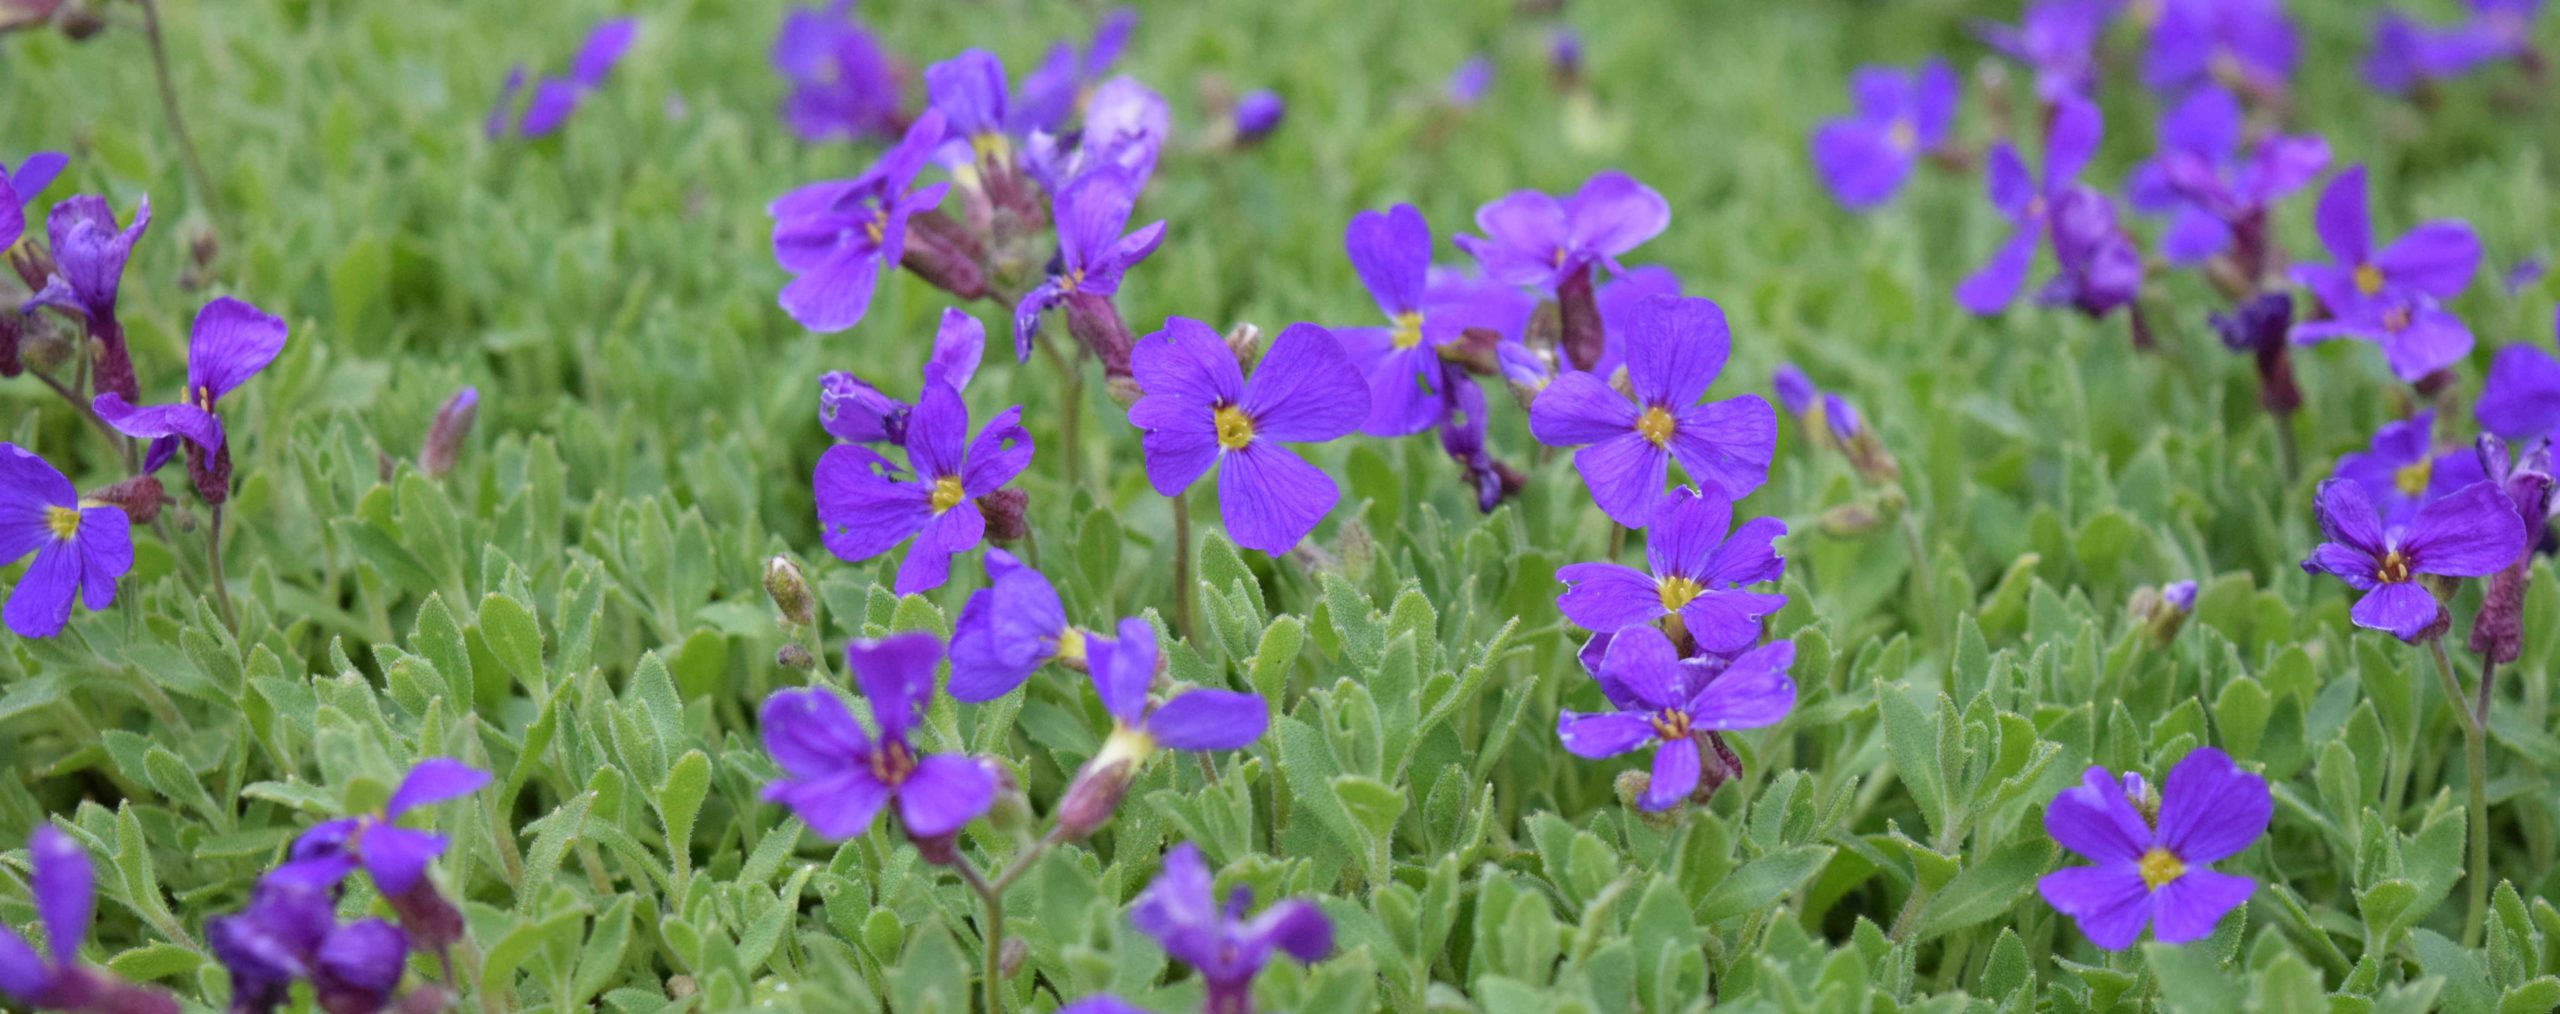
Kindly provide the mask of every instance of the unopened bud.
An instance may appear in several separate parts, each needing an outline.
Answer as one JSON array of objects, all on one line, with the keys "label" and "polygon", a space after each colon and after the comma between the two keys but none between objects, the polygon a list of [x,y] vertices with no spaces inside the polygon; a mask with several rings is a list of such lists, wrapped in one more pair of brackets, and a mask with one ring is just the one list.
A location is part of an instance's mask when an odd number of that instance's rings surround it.
[{"label": "unopened bud", "polygon": [[1560,281],[1557,290],[1559,310],[1561,347],[1567,359],[1578,369],[1589,370],[1597,364],[1605,351],[1606,329],[1597,306],[1592,267],[1586,265]]},{"label": "unopened bud", "polygon": [[1614,791],[1622,807],[1630,811],[1641,812],[1640,801],[1650,787],[1650,772],[1643,769],[1629,769],[1619,773],[1613,784]]},{"label": "unopened bud", "polygon": [[15,377],[24,372],[20,349],[22,337],[27,325],[26,317],[13,307],[0,307],[0,377]]},{"label": "unopened bud", "polygon": [[976,501],[985,521],[985,538],[998,543],[1013,543],[1025,538],[1029,531],[1027,517],[1028,493],[1012,488],[1002,488],[980,497]]},{"label": "unopened bud", "polygon": [[1064,299],[1069,333],[1094,354],[1103,365],[1106,377],[1113,378],[1131,376],[1130,359],[1134,338],[1110,297],[1087,292],[1076,292]]},{"label": "unopened bud", "polygon": [[1257,143],[1275,131],[1285,117],[1286,104],[1276,93],[1269,90],[1256,90],[1241,97],[1235,105],[1232,124],[1234,138],[1239,145]]},{"label": "unopened bud", "polygon": [[64,8],[56,17],[55,23],[66,36],[74,41],[84,41],[95,36],[105,29],[107,23],[103,15],[93,4],[84,3]]},{"label": "unopened bud", "polygon": [[957,831],[929,836],[917,835],[910,829],[907,836],[922,858],[929,863],[941,866],[956,866],[960,859],[957,849]]},{"label": "unopened bud", "polygon": [[2156,588],[2146,587],[2138,590],[2127,603],[2127,612],[2149,642],[2157,648],[2172,642],[2191,614],[2197,590],[2194,581],[2180,581]]},{"label": "unopened bud", "polygon": [[1837,538],[1848,538],[1863,535],[1881,525],[1885,519],[1875,505],[1866,501],[1856,501],[1828,509],[1819,516],[1818,527],[1826,535]]},{"label": "unopened bud", "polygon": [[1533,351],[1547,352],[1557,348],[1562,330],[1561,316],[1556,300],[1542,300],[1533,310],[1523,329],[1523,342]]},{"label": "unopened bud", "polygon": [[22,318],[23,328],[20,339],[20,357],[25,367],[46,374],[56,374],[71,361],[78,350],[77,342],[65,323],[52,315],[27,315]]},{"label": "unopened bud", "polygon": [[1458,338],[1439,347],[1438,354],[1443,361],[1459,365],[1471,374],[1484,377],[1501,373],[1500,347],[1502,340],[1501,333],[1491,328],[1470,327],[1463,330]]},{"label": "unopened bud", "polygon": [[1144,396],[1144,391],[1132,376],[1113,376],[1106,379],[1106,391],[1113,400],[1125,409]]},{"label": "unopened bud", "polygon": [[1034,817],[1029,801],[1008,767],[1000,764],[992,766],[998,777],[998,788],[994,801],[987,814],[990,825],[1000,831],[1014,831],[1028,826]]},{"label": "unopened bud", "polygon": [[399,920],[400,926],[408,935],[413,946],[428,953],[441,954],[454,943],[463,939],[465,928],[463,915],[454,904],[443,896],[430,879],[422,877],[408,890],[386,898]]},{"label": "unopened bud", "polygon": [[1056,833],[1065,841],[1082,841],[1112,818],[1141,766],[1156,747],[1145,733],[1118,728],[1106,739],[1103,749],[1081,767],[1056,808]]},{"label": "unopened bud", "polygon": [[776,653],[775,661],[778,666],[795,671],[809,671],[814,669],[816,664],[815,656],[803,646],[796,643],[783,645]]},{"label": "unopened bud", "polygon": [[801,569],[787,557],[778,555],[768,559],[764,577],[765,590],[787,624],[803,627],[810,625],[815,620],[815,599]]},{"label": "unopened bud", "polygon": [[421,471],[431,478],[440,478],[450,472],[455,465],[462,445],[467,438],[474,423],[479,396],[476,388],[466,386],[451,397],[438,412],[418,455],[418,463]]},{"label": "unopened bud", "polygon": [[88,498],[97,502],[120,507],[134,526],[147,526],[157,518],[166,500],[166,489],[157,478],[146,474],[134,477],[91,492]]},{"label": "unopened bud", "polygon": [[666,982],[666,991],[670,999],[680,1000],[699,994],[699,986],[696,980],[689,975],[679,974],[670,977]]},{"label": "unopened bud", "polygon": [[1377,549],[1375,538],[1363,523],[1354,518],[1341,526],[1337,540],[1337,558],[1344,574],[1356,583],[1365,583],[1376,563]]},{"label": "unopened bud", "polygon": [[1239,322],[1225,335],[1225,342],[1241,370],[1249,373],[1259,358],[1262,333],[1258,326],[1249,322]]},{"label": "unopened bud", "polygon": [[1029,946],[1026,940],[1018,936],[1009,936],[1003,939],[999,952],[999,971],[1008,978],[1018,973],[1028,956]]}]

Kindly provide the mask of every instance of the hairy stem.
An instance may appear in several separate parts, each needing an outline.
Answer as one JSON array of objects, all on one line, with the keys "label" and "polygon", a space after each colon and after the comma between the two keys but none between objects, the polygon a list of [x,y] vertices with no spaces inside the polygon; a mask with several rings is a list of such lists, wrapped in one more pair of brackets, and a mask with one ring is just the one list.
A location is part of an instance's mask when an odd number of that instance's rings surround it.
[{"label": "hairy stem", "polygon": [[163,110],[177,143],[192,183],[209,216],[218,219],[217,197],[186,125],[168,60],[157,0],[137,0],[144,13],[146,37],[152,54]]},{"label": "hairy stem", "polygon": [[1173,495],[1171,502],[1174,525],[1175,551],[1174,572],[1176,619],[1185,640],[1197,640],[1193,617],[1192,543],[1191,524],[1186,491]]},{"label": "hairy stem", "polygon": [[2445,697],[2460,721],[2464,733],[2468,789],[2469,845],[2468,882],[2469,910],[2465,925],[2465,947],[2477,946],[2484,932],[2488,890],[2486,767],[2485,727],[2464,704],[2465,697],[2440,636],[2428,641]]},{"label": "hairy stem", "polygon": [[981,899],[985,910],[985,925],[982,932],[983,958],[984,1009],[991,1014],[1002,1014],[1004,1006],[1002,988],[1002,962],[1003,928],[1005,916],[1002,898],[1002,887],[984,878],[965,856],[955,856],[952,867]]},{"label": "hairy stem", "polygon": [[240,630],[239,621],[228,592],[221,549],[225,512],[221,504],[211,506],[207,537],[207,551],[210,573],[210,581],[219,613],[227,628],[236,638]]}]

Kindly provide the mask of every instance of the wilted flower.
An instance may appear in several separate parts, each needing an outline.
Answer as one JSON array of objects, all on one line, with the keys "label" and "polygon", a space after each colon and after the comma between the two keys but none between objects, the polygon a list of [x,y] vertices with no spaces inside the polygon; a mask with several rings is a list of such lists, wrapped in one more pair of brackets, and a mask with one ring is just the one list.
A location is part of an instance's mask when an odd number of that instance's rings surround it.
[{"label": "wilted flower", "polygon": [[904,118],[900,111],[901,87],[894,63],[871,32],[851,14],[851,0],[835,0],[823,9],[795,8],[786,16],[771,53],[772,65],[793,87],[781,110],[784,122],[805,140],[818,141],[836,138],[887,137],[896,135]]},{"label": "wilted flower", "polygon": [[1602,688],[1618,711],[1608,714],[1561,711],[1557,731],[1566,750],[1586,759],[1603,759],[1656,744],[1651,779],[1638,805],[1649,812],[1673,808],[1698,786],[1702,769],[1701,740],[1707,733],[1758,728],[1779,723],[1794,704],[1798,690],[1787,674],[1795,653],[1791,641],[1779,641],[1747,651],[1727,664],[1715,659],[1683,660],[1667,636],[1650,626],[1632,626],[1616,632],[1608,641],[1598,671]]},{"label": "wilted flower", "polygon": [[869,705],[877,735],[867,734],[833,691],[820,687],[786,690],[770,696],[762,709],[763,739],[785,776],[766,786],[763,798],[789,807],[823,838],[841,840],[866,832],[881,808],[895,801],[901,822],[912,837],[930,839],[952,834],[992,806],[999,783],[987,764],[966,755],[921,755],[908,737],[934,692],[935,670],[943,648],[931,633],[915,632],[847,644],[846,657],[858,689]]},{"label": "wilted flower", "polygon": [[1825,184],[1843,205],[1858,211],[1879,205],[1897,193],[1921,158],[1946,143],[1959,100],[1959,81],[1943,60],[1932,59],[1918,68],[1862,67],[1850,77],[1850,90],[1856,110],[1851,116],[1827,121],[1812,135],[1811,154]]},{"label": "wilted flower", "polygon": [[1148,477],[1159,494],[1176,497],[1216,466],[1221,512],[1236,545],[1275,554],[1288,551],[1307,535],[1339,499],[1338,488],[1323,472],[1279,446],[1284,443],[1328,441],[1351,433],[1369,413],[1368,389],[1331,332],[1312,324],[1291,324],[1273,342],[1248,381],[1220,335],[1200,321],[1178,317],[1137,343],[1133,361],[1136,380],[1145,394],[1128,411],[1129,422],[1140,429]]},{"label": "wilted flower", "polygon": [[1568,620],[1591,631],[1605,633],[1671,616],[1703,652],[1729,654],[1747,649],[1760,639],[1762,619],[1786,605],[1784,594],[1747,591],[1743,586],[1778,580],[1784,573],[1784,560],[1775,552],[1771,541],[1786,534],[1786,524],[1775,518],[1753,518],[1732,529],[1732,502],[1712,484],[1700,490],[1679,489],[1647,528],[1646,556],[1650,574],[1611,561],[1574,564],[1558,569],[1557,578],[1568,586],[1556,603]]},{"label": "wilted flower", "polygon": [[944,125],[942,115],[928,110],[869,170],[854,179],[808,184],[773,202],[767,210],[775,220],[772,241],[777,261],[796,278],[781,291],[780,304],[801,325],[823,332],[841,331],[856,324],[866,312],[882,270],[896,267],[904,250],[907,218],[938,205],[950,184],[912,185],[941,138]]},{"label": "wilted flower", "polygon": [[2319,522],[2327,539],[2302,565],[2306,572],[2329,572],[2352,588],[2366,592],[2350,612],[2355,625],[2388,632],[2413,643],[2437,624],[2442,609],[2434,595],[2418,581],[2419,576],[2480,577],[2501,571],[2526,551],[2515,507],[2497,483],[2478,482],[2425,504],[2407,524],[2386,524],[2358,483],[2334,478],[2321,483],[2318,495]]},{"label": "wilted flower", "polygon": [[224,426],[216,411],[219,399],[244,384],[268,366],[284,348],[288,329],[284,321],[242,300],[222,296],[200,309],[190,335],[187,381],[180,402],[137,407],[115,392],[100,393],[91,406],[100,419],[124,435],[153,441],[146,459],[146,472],[168,459],[181,439],[189,446],[189,471],[199,495],[209,504],[219,505],[227,500],[231,475],[231,458]]},{"label": "wilted flower", "polygon": [[0,559],[13,563],[31,553],[35,556],[11,594],[4,611],[7,626],[20,637],[53,637],[67,624],[75,597],[92,610],[102,610],[114,601],[118,581],[132,569],[134,560],[130,518],[120,507],[80,498],[71,482],[42,458],[14,444],[0,442]]},{"label": "wilted flower", "polygon": [[2072,918],[2087,938],[2104,949],[2118,950],[2131,946],[2148,925],[2157,941],[2179,945],[2208,936],[2222,917],[2253,894],[2257,885],[2252,878],[2213,871],[2208,865],[2244,851],[2264,834],[2273,810],[2272,797],[2263,778],[2238,769],[2223,751],[2203,746],[2189,753],[2171,772],[2155,797],[2137,775],[2115,776],[2100,766],[2088,768],[2081,783],[2059,794],[2045,812],[2045,827],[2057,842],[2095,864],[2061,869],[2038,880],[2039,893],[2058,911]]},{"label": "wilted flower", "polygon": [[2003,141],[1990,150],[1987,176],[1989,197],[1997,210],[2012,223],[2011,236],[1988,263],[1956,288],[1957,299],[1967,310],[1980,315],[1998,314],[2009,306],[2024,283],[2030,264],[2048,229],[2048,221],[2098,146],[2103,127],[2096,106],[2076,97],[2064,97],[2056,106],[2048,133],[2044,174],[2040,184],[2032,179],[2014,147]]},{"label": "wilted flower", "polygon": [[99,1014],[176,1014],[180,1007],[166,994],[127,983],[106,972],[80,964],[76,952],[88,935],[95,907],[94,872],[87,851],[66,834],[48,825],[37,826],[28,843],[31,871],[28,883],[45,933],[49,959],[13,930],[0,925],[0,995],[32,1008]]},{"label": "wilted flower", "polygon": [[1203,1010],[1209,1014],[1251,1014],[1251,981],[1276,951],[1305,962],[1319,961],[1333,950],[1332,923],[1314,903],[1299,899],[1282,900],[1248,919],[1253,896],[1249,888],[1237,887],[1221,906],[1216,896],[1214,879],[1197,847],[1187,841],[1166,852],[1161,874],[1135,901],[1130,913],[1132,924],[1158,941],[1168,954],[1194,967],[1207,990]]},{"label": "wilted flower", "polygon": [[[636,35],[638,20],[625,18],[604,21],[591,30],[574,60],[569,76],[548,78],[537,83],[514,129],[519,136],[540,137],[556,131],[590,92],[594,91],[622,58]],[[483,131],[493,140],[507,133],[507,120],[527,76],[521,63],[512,68]]]},{"label": "wilted flower", "polygon": [[[863,443],[903,444],[914,405],[888,396],[852,372],[832,371],[821,376],[819,418],[825,431],[839,439]],[[937,383],[947,384],[956,391],[965,391],[983,356],[984,327],[973,315],[955,307],[943,311],[932,349],[923,369],[924,390]]]},{"label": "wilted flower", "polygon": [[1011,692],[1041,665],[1051,662],[1082,670],[1087,664],[1088,633],[1069,623],[1055,589],[1045,577],[1003,550],[991,549],[984,556],[988,586],[971,593],[954,625],[949,651],[951,666],[948,691],[955,699],[970,703],[992,700]]},{"label": "wilted flower", "polygon": [[1531,430],[1538,440],[1552,446],[1589,445],[1575,455],[1576,467],[1601,509],[1623,526],[1642,527],[1671,497],[1665,488],[1669,462],[1676,458],[1694,484],[1718,486],[1732,496],[1744,496],[1764,483],[1775,446],[1775,412],[1755,394],[1700,405],[1699,400],[1720,373],[1730,351],[1730,335],[1720,308],[1710,300],[1666,297],[1648,301],[1638,312],[1627,341],[1627,376],[1634,401],[1591,374],[1570,372],[1559,375],[1539,393],[1530,411]]},{"label": "wilted flower", "polygon": [[2369,451],[2346,454],[2339,459],[2333,477],[2358,483],[2387,524],[2407,524],[2424,505],[2474,483],[2492,478],[2482,473],[2477,452],[2470,445],[2438,449],[2433,442],[2435,414],[2431,409],[2406,420],[2383,425],[2373,436]]},{"label": "wilted flower", "polygon": [[1084,838],[1108,819],[1141,767],[1159,748],[1198,751],[1238,749],[1261,737],[1269,722],[1269,705],[1256,694],[1209,688],[1188,689],[1157,704],[1149,695],[1161,661],[1154,629],[1143,619],[1129,618],[1121,620],[1115,638],[1090,637],[1084,643],[1094,690],[1115,724],[1101,750],[1084,764],[1060,800],[1057,819],[1060,832],[1070,840]]},{"label": "wilted flower", "polygon": [[81,316],[89,335],[98,342],[94,379],[96,391],[137,399],[138,387],[117,309],[121,277],[133,246],[151,222],[149,198],[142,198],[131,224],[120,229],[104,197],[80,194],[55,205],[48,218],[48,232],[55,268],[43,288],[20,308],[27,313],[46,305]]},{"label": "wilted flower", "polygon": [[858,562],[883,554],[913,536],[915,541],[897,574],[894,589],[901,596],[940,587],[947,578],[951,557],[978,545],[985,533],[985,519],[975,501],[1014,480],[1029,464],[1035,450],[1029,433],[1020,423],[1021,407],[1007,408],[970,440],[968,408],[950,383],[930,382],[906,427],[904,448],[914,477],[905,481],[891,477],[892,465],[880,455],[855,445],[837,445],[822,456],[813,476],[822,541],[838,558]]}]

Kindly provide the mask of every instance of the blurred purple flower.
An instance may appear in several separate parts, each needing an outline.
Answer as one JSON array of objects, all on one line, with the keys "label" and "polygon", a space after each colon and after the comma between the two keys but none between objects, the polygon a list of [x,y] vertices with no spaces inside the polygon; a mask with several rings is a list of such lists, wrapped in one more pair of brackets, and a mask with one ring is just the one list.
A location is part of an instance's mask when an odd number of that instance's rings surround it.
[{"label": "blurred purple flower", "polygon": [[1902,186],[1921,157],[1944,146],[1959,102],[1959,82],[1943,60],[1932,59],[1918,68],[1864,67],[1852,74],[1849,85],[1856,111],[1850,116],[1826,121],[1811,138],[1811,155],[1824,182],[1843,205],[1854,210],[1870,209],[1890,199]]},{"label": "blurred purple flower", "polygon": [[780,292],[780,304],[798,323],[822,333],[850,329],[864,317],[883,269],[894,269],[904,252],[906,224],[909,216],[938,206],[950,184],[912,185],[943,134],[943,116],[930,111],[918,118],[899,142],[858,178],[805,185],[774,201],[767,210],[775,220],[771,243],[778,263],[796,277]]},{"label": "blurred purple flower", "polygon": [[[2474,414],[2482,429],[2513,442],[2560,432],[2560,360],[2539,346],[2520,343],[2501,348],[2492,362]],[[2560,338],[2560,311],[2554,311],[2554,337]]]},{"label": "blurred purple flower", "polygon": [[[557,131],[589,93],[595,90],[624,56],[637,33],[638,19],[624,18],[600,22],[586,37],[567,77],[547,77],[536,84],[513,129],[518,136],[539,137]],[[506,122],[527,76],[522,64],[512,67],[483,130],[493,140],[508,133]]]},{"label": "blurred purple flower", "polygon": [[1956,298],[1969,312],[1987,316],[2006,310],[2023,286],[2030,264],[2048,229],[2048,222],[2057,204],[2075,185],[2076,177],[2096,151],[2103,127],[2096,107],[2075,97],[2064,97],[2055,110],[2048,133],[2044,174],[2040,184],[2032,179],[2013,146],[2003,141],[1991,149],[1987,175],[1989,196],[1994,207],[2012,223],[2012,232],[1991,261],[1957,287]]},{"label": "blurred purple flower", "polygon": [[1445,100],[1451,105],[1462,109],[1471,108],[1480,102],[1490,85],[1493,69],[1489,58],[1481,54],[1470,56],[1447,79],[1443,89]]},{"label": "blurred purple flower", "polygon": [[2086,98],[2094,88],[2097,76],[2096,46],[2115,4],[2110,0],[2037,0],[2027,7],[2017,27],[1981,19],[1972,24],[1973,33],[1988,45],[2034,69],[2038,99],[2049,105],[2058,105],[2066,100]]},{"label": "blurred purple flower", "polygon": [[2165,0],[2160,18],[2151,29],[2143,66],[2144,84],[2166,94],[2209,83],[2253,93],[2282,92],[2298,60],[2299,42],[2279,0]]},{"label": "blurred purple flower", "polygon": [[32,1008],[111,1014],[177,1014],[178,1004],[164,993],[123,982],[111,974],[80,964],[77,950],[87,938],[95,908],[95,875],[88,852],[68,835],[47,824],[39,824],[28,839],[29,886],[45,936],[49,955],[40,955],[26,939],[7,926],[0,926],[0,995]]},{"label": "blurred purple flower", "polygon": [[895,63],[876,38],[852,13],[852,0],[836,0],[823,8],[795,7],[785,18],[770,55],[773,67],[792,87],[782,107],[782,120],[798,135],[811,142],[842,138],[889,138],[899,134],[906,120],[901,110],[902,88]]},{"label": "blurred purple flower", "polygon": [[1251,1011],[1251,981],[1274,953],[1285,953],[1305,963],[1320,960],[1333,951],[1332,923],[1314,903],[1297,899],[1284,900],[1249,918],[1252,890],[1238,886],[1221,905],[1215,895],[1214,877],[1197,847],[1185,841],[1166,852],[1161,873],[1137,899],[1130,912],[1131,922],[1158,942],[1169,955],[1195,968],[1206,989],[1205,1011]]},{"label": "blurred purple flower", "polygon": [[2385,424],[2375,432],[2368,450],[2341,456],[2332,477],[2353,482],[2361,487],[2386,524],[2406,525],[2422,506],[2489,477],[2483,472],[2475,449],[2468,445],[2439,449],[2433,443],[2435,415],[2430,409],[2406,420]]}]

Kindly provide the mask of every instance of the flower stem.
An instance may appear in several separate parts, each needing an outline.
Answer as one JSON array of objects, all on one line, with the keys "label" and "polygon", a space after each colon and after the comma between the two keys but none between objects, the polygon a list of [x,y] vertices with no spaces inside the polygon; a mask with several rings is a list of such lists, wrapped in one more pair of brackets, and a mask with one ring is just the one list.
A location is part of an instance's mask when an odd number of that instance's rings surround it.
[{"label": "flower stem", "polygon": [[2300,453],[2291,415],[2286,413],[2271,413],[2270,417],[2278,442],[2283,473],[2288,486],[2300,475]]},{"label": "flower stem", "polygon": [[2488,892],[2486,766],[2485,727],[2464,704],[2465,698],[2440,635],[2429,642],[2443,691],[2461,723],[2465,739],[2469,829],[2469,914],[2465,924],[2465,947],[2477,946],[2484,932]]},{"label": "flower stem", "polygon": [[1084,379],[1079,359],[1059,353],[1052,343],[1042,338],[1036,346],[1058,369],[1064,382],[1064,398],[1059,419],[1060,427],[1060,451],[1065,461],[1065,480],[1069,497],[1081,486],[1080,421]]},{"label": "flower stem", "polygon": [[211,506],[207,538],[207,551],[210,570],[210,581],[221,618],[231,633],[236,637],[241,629],[236,612],[229,596],[225,577],[221,546],[225,515],[221,504]]},{"label": "flower stem", "polygon": [[1174,526],[1175,551],[1174,572],[1176,619],[1185,640],[1197,640],[1193,617],[1192,542],[1191,523],[1186,490],[1170,497]]},{"label": "flower stem", "polygon": [[985,997],[984,1010],[991,1014],[1002,1014],[1004,1008],[1002,990],[1002,956],[1004,913],[1001,887],[983,877],[965,856],[955,856],[952,866],[975,893],[980,896],[986,913],[982,935],[983,951],[983,978]]},{"label": "flower stem", "polygon": [[1918,612],[1919,635],[1923,645],[1936,645],[1939,618],[1934,577],[1930,572],[1928,556],[1922,535],[1912,509],[1907,505],[1900,514],[1899,525],[1911,558],[1911,581],[1915,608]]},{"label": "flower stem", "polygon": [[144,13],[146,38],[152,54],[162,105],[188,173],[209,217],[218,218],[217,198],[185,122],[174,83],[166,50],[157,0],[137,0]]}]

